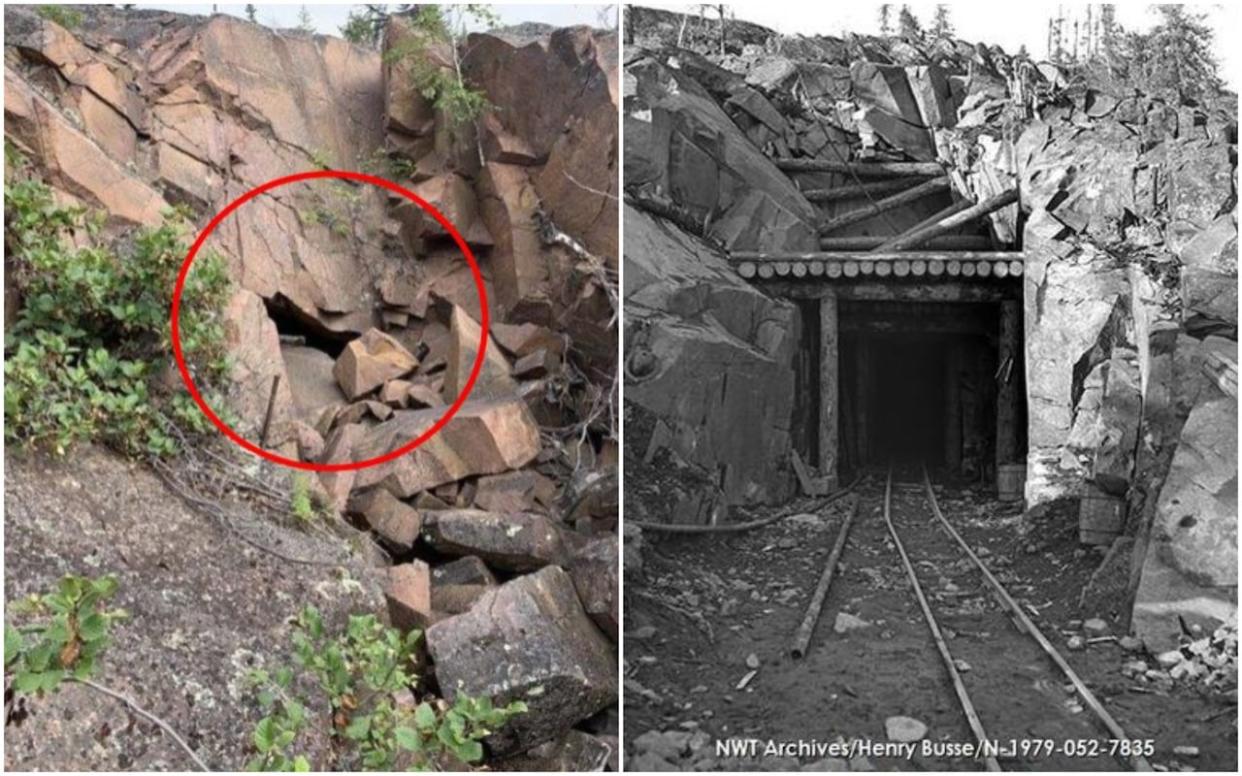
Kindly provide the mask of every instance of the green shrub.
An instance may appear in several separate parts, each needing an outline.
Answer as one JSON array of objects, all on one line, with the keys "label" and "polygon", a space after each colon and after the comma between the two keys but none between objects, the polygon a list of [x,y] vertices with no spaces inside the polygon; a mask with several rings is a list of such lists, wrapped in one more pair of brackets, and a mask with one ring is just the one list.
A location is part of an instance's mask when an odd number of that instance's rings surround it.
[{"label": "green shrub", "polygon": [[81,25],[84,17],[80,11],[60,5],[41,5],[36,8],[36,13],[43,18],[70,30],[74,29]]},{"label": "green shrub", "polygon": [[[185,211],[169,210],[163,226],[138,230],[124,250],[116,251],[99,243],[101,219],[82,210],[57,204],[49,187],[35,179],[5,180],[5,239],[13,282],[21,295],[21,308],[5,339],[5,438],[7,442],[49,448],[62,455],[77,441],[98,440],[128,454],[170,454],[176,448],[159,415],[174,418],[192,432],[205,432],[210,426],[186,394],[161,387],[156,378],[171,367],[170,303],[173,286],[188,247],[183,238],[190,226]],[[182,348],[205,397],[228,375],[222,309],[230,289],[223,259],[209,252],[196,260],[184,290],[181,318]]]},{"label": "green shrub", "polygon": [[[253,741],[257,754],[247,765],[248,770],[275,771],[306,771],[312,767],[306,756],[296,753],[300,737],[312,719],[322,719],[332,727],[336,762],[316,764],[320,768],[387,770],[402,767],[434,770],[447,754],[465,763],[478,763],[484,755],[481,740],[514,716],[527,710],[520,700],[498,709],[488,700],[459,695],[453,704],[426,698],[415,704],[397,704],[395,695],[415,686],[414,659],[421,633],[415,630],[404,635],[370,615],[351,617],[344,633],[329,634],[318,611],[308,606],[296,617],[292,638],[294,667],[281,667],[271,672],[262,669],[251,672],[251,682],[260,689],[258,700],[267,713],[254,730]],[[298,691],[309,683],[319,701],[317,705]]]},{"label": "green shrub", "polygon": [[82,680],[92,677],[97,657],[108,644],[108,635],[113,622],[128,616],[124,610],[106,610],[103,605],[117,590],[117,581],[112,575],[93,580],[68,574],[60,580],[57,592],[31,596],[8,607],[11,613],[32,615],[36,618],[16,626],[5,621],[4,663],[6,675],[12,674],[11,689],[20,695],[52,692],[67,678]]},{"label": "green shrub", "polygon": [[465,36],[467,19],[485,27],[493,27],[499,18],[487,5],[423,5],[409,15],[410,37],[394,46],[383,56],[386,62],[403,64],[408,70],[415,90],[430,102],[435,109],[443,113],[451,126],[476,120],[489,106],[485,93],[464,83],[459,68],[449,70],[429,56],[428,48],[438,43],[446,44],[454,51]]}]

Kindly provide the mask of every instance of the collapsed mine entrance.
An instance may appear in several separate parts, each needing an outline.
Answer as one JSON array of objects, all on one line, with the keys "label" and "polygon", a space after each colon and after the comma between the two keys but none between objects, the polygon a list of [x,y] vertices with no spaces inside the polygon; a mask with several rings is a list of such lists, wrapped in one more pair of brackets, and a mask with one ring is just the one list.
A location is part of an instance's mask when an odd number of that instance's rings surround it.
[{"label": "collapsed mine entrance", "polygon": [[1000,465],[1022,463],[1026,444],[1025,372],[1023,362],[1021,280],[992,278],[985,282],[921,281],[776,283],[774,289],[798,304],[802,336],[795,366],[794,446],[801,460],[822,474],[848,478],[867,467],[922,463],[948,477],[995,483]]}]

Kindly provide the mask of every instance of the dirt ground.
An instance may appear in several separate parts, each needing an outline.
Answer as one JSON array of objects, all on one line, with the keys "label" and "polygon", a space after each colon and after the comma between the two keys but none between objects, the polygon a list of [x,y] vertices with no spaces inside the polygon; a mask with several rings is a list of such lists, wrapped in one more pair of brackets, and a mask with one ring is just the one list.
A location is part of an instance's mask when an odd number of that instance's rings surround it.
[{"label": "dirt ground", "polygon": [[[824,759],[822,753],[718,755],[715,741],[735,738],[783,741],[886,740],[885,720],[899,714],[926,724],[928,742],[969,742],[974,740],[883,520],[883,476],[871,475],[858,487],[859,512],[806,657],[792,659],[789,647],[851,500],[832,503],[821,515],[794,516],[757,531],[716,537],[650,537],[642,579],[626,578],[626,768],[697,770],[982,770],[984,762],[945,753]],[[1103,618],[1118,637],[1121,611],[1108,611],[1107,596],[1079,608],[1080,592],[1101,560],[1099,553],[1079,548],[1073,526],[1024,522],[1019,509],[960,485],[935,487],[942,511],[1019,602],[1039,612],[1031,616],[1132,739],[1153,739],[1152,765],[1173,770],[1237,770],[1236,694],[1210,693],[1182,683],[1170,689],[1122,673],[1124,663],[1145,657],[1105,640],[1071,652],[1065,644],[1087,618]],[[954,658],[990,739],[1051,740],[1056,751],[1016,753],[999,759],[1004,770],[1125,770],[1126,763],[1109,755],[1108,733],[1072,691],[1068,681],[1031,638],[1019,632],[993,598],[986,581],[932,514],[916,476],[908,472],[893,488],[893,518]],[[833,630],[838,612],[853,614],[870,624],[841,634]],[[1082,747],[1103,747],[1086,756],[1073,756],[1066,742]],[[1198,747],[1195,757],[1174,753],[1174,747]]]}]

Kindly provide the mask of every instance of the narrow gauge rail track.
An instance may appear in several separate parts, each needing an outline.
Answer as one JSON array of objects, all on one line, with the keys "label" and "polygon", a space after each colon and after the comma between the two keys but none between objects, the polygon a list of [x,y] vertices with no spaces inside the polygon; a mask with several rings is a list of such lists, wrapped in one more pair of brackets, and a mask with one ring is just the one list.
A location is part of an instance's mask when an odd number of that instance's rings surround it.
[{"label": "narrow gauge rail track", "polygon": [[[1090,710],[1109,738],[1101,740],[1095,727],[1082,715],[1069,715],[1047,694],[1040,693],[1034,707],[1043,706],[1051,723],[1044,729],[1057,731],[1037,738],[1002,728],[1015,723],[1015,706],[1029,713],[1034,710],[1028,703],[1019,707],[1015,698],[995,698],[985,692],[971,699],[971,665],[954,656],[935,612],[940,607],[942,618],[955,616],[946,606],[932,606],[940,597],[928,598],[916,566],[928,568],[937,574],[949,558],[943,557],[939,566],[926,559],[912,561],[898,530],[925,529],[915,521],[927,519],[907,498],[902,505],[902,527],[893,518],[893,475],[891,467],[885,482],[883,514],[891,540],[897,550],[926,623],[953,686],[954,693],[976,742],[982,745],[979,758],[988,771],[1002,771],[998,755],[1017,741],[1019,757],[1099,758],[1090,768],[1102,767],[1101,761],[1112,757],[1138,771],[1153,770],[1143,754],[1143,743],[1131,740],[1117,722],[945,516],[938,503],[925,468],[921,473],[922,490],[933,518],[969,559],[972,573],[977,572],[987,584],[1000,607],[1018,630],[1031,638],[1063,676],[1086,709]],[[1017,656],[1006,651],[1000,659],[1017,660]],[[971,656],[977,663],[979,650],[973,650]],[[912,492],[908,485],[903,488],[905,495]],[[989,732],[983,719],[994,727]]]}]

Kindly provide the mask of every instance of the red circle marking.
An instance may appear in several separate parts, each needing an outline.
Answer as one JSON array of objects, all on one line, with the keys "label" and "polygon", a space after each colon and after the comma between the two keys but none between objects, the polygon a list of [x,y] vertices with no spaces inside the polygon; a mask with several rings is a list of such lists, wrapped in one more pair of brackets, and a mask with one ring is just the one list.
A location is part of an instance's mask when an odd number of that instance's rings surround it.
[{"label": "red circle marking", "polygon": [[[247,192],[233,201],[215,216],[198,236],[183,262],[174,288],[170,318],[174,356],[183,381],[197,405],[213,424],[229,438],[243,448],[270,461],[297,469],[322,472],[338,472],[360,470],[391,461],[412,451],[433,437],[454,417],[466,400],[482,369],[489,337],[490,324],[487,297],[483,279],[475,257],[455,226],[433,206],[417,195],[388,180],[359,172],[335,170],[319,170],[300,173],[274,179]],[[261,194],[290,183],[326,178],[348,179],[379,186],[409,199],[433,217],[454,240],[469,265],[479,298],[481,314],[481,335],[477,354],[470,374],[460,393],[444,414],[429,428],[411,442],[386,454],[365,460],[340,463],[313,463],[285,457],[265,450],[244,439],[218,417],[201,396],[187,367],[181,345],[179,322],[181,299],[190,268],[203,244],[219,224],[242,205]]]}]

